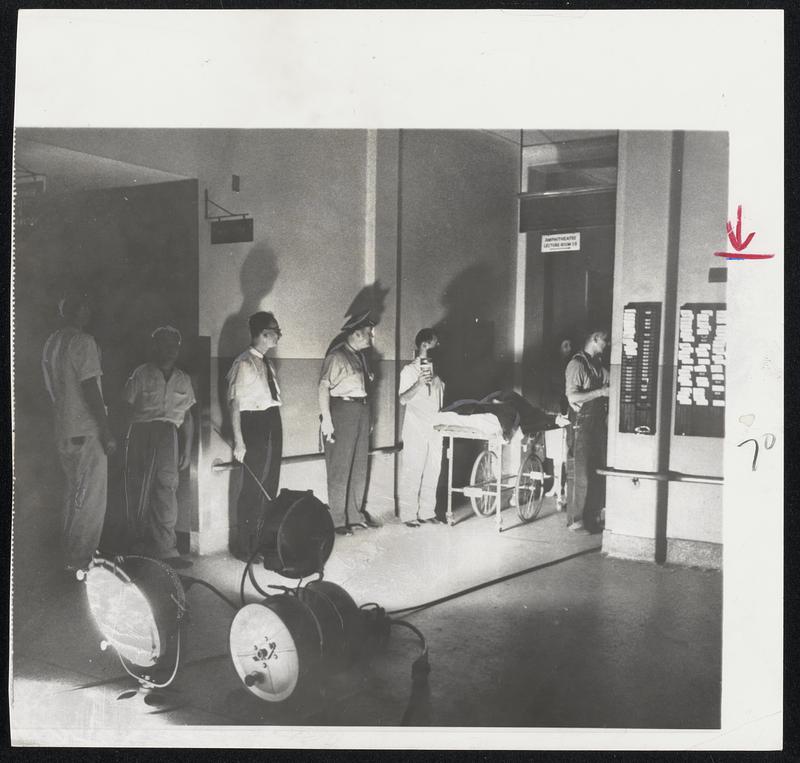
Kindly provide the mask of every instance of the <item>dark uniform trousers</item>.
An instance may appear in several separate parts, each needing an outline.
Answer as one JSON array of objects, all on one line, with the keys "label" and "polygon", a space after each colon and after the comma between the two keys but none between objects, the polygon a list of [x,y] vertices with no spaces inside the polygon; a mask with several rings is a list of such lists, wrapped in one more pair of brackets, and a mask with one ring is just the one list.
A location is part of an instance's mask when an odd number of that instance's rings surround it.
[{"label": "dark uniform trousers", "polygon": [[276,498],[279,485],[282,454],[282,422],[279,406],[274,406],[262,411],[241,411],[240,416],[242,436],[246,450],[242,472],[242,485],[237,504],[237,529],[238,551],[248,555],[254,551],[257,543],[257,531],[267,500],[261,488],[254,478],[255,476],[272,499]]},{"label": "dark uniform trousers", "polygon": [[607,440],[607,406],[605,398],[588,401],[582,405],[575,422],[572,437],[572,458],[568,460],[568,471],[572,471],[572,489],[569,493],[569,512],[568,521],[572,522],[582,520],[585,528],[593,533],[600,529],[600,512],[605,504],[605,478],[596,474],[596,469],[605,467]]},{"label": "dark uniform trousers", "polygon": [[330,401],[331,418],[334,430],[334,442],[325,441],[325,452],[329,506],[335,526],[343,526],[360,521],[359,513],[363,513],[367,479],[369,438],[370,432],[370,411],[368,403],[345,401],[332,397]]},{"label": "dark uniform trousers", "polygon": [[161,558],[178,556],[175,528],[178,513],[177,492],[179,480],[177,427],[172,423],[164,420],[131,424],[125,451],[125,488],[127,523],[131,551]]}]

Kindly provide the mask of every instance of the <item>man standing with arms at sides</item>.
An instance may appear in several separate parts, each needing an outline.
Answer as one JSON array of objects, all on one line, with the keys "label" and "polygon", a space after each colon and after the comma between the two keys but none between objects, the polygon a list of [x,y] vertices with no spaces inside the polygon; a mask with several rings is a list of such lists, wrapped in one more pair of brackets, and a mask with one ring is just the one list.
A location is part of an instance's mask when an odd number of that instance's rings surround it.
[{"label": "man standing with arms at sides", "polygon": [[[365,500],[371,415],[368,397],[368,384],[375,378],[369,370],[363,351],[372,346],[375,325],[367,312],[350,319],[342,328],[346,340],[331,350],[324,360],[318,390],[318,396],[321,415],[321,432],[324,439],[329,503],[337,534],[352,535],[352,524],[362,524],[375,529],[383,524],[370,515],[364,506]],[[359,513],[361,522],[354,520]]]},{"label": "man standing with arms at sides", "polygon": [[250,347],[236,358],[228,374],[228,400],[234,436],[234,458],[243,464],[242,485],[237,504],[237,530],[233,553],[239,559],[247,561],[256,550],[258,525],[266,502],[265,491],[273,501],[278,494],[282,454],[282,430],[280,389],[275,371],[267,357],[267,352],[276,347],[283,333],[273,313],[260,311],[249,317]]},{"label": "man standing with arms at sides", "polygon": [[100,383],[102,373],[99,349],[93,337],[84,331],[92,315],[88,295],[73,292],[59,301],[59,312],[65,325],[49,337],[44,347],[42,361],[44,381],[54,406],[56,443],[66,480],[62,520],[62,544],[65,571],[72,573],[87,566],[99,544],[105,518],[107,495],[107,456],[116,450],[116,443],[110,433]]},{"label": "man standing with arms at sides", "polygon": [[572,357],[565,370],[565,389],[567,398],[575,417],[573,446],[574,486],[569,498],[568,518],[569,530],[582,533],[595,533],[601,530],[600,513],[604,507],[605,497],[604,479],[596,474],[596,469],[605,466],[607,431],[607,404],[609,392],[609,371],[601,365],[602,355],[608,344],[608,332],[597,330],[588,335],[583,350]]},{"label": "man standing with arms at sides", "polygon": [[181,347],[181,332],[170,326],[161,326],[151,334],[153,360],[135,369],[125,386],[123,396],[130,423],[125,451],[125,493],[127,522],[133,553],[140,553],[163,560],[175,569],[191,567],[192,561],[181,558],[177,548],[175,528],[178,516],[177,492],[179,481],[179,471],[189,467],[194,428],[191,410],[196,401],[189,375],[175,366]]}]

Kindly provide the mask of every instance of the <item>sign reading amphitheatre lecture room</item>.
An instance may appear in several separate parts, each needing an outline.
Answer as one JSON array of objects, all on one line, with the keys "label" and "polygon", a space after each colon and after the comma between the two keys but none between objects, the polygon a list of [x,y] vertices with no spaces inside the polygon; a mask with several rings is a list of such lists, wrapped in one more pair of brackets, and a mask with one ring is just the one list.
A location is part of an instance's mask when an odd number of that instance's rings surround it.
[{"label": "sign reading amphitheatre lecture room", "polygon": [[580,232],[575,233],[553,234],[542,235],[541,242],[541,252],[576,251],[580,251]]}]

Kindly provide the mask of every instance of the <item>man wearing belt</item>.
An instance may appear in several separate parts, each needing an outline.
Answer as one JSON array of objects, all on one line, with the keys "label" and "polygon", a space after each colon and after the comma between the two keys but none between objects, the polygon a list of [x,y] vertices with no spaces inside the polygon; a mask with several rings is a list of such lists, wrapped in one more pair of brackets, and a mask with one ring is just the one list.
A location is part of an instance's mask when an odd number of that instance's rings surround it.
[{"label": "man wearing belt", "polygon": [[605,466],[607,431],[607,409],[609,373],[601,364],[601,357],[608,344],[607,332],[598,330],[591,333],[586,340],[583,351],[575,354],[565,369],[565,389],[567,398],[574,415],[573,446],[573,488],[569,497],[568,520],[570,530],[581,533],[594,533],[601,531],[600,514],[605,502],[605,480],[596,473],[596,469]]},{"label": "man wearing belt", "polygon": [[153,360],[136,368],[124,386],[123,399],[127,406],[130,423],[125,451],[124,469],[126,512],[131,551],[162,559],[176,569],[191,567],[192,561],[181,558],[177,548],[175,528],[178,516],[177,490],[179,483],[179,472],[189,466],[194,428],[191,410],[196,401],[190,377],[175,365],[180,351],[181,336],[178,330],[170,326],[161,326],[151,334]]},{"label": "man wearing belt", "polygon": [[106,513],[107,489],[107,454],[113,454],[117,446],[110,433],[100,385],[101,369],[100,353],[94,338],[84,331],[91,316],[89,297],[80,293],[71,293],[59,301],[59,312],[65,325],[49,337],[43,349],[42,364],[45,384],[54,406],[56,443],[66,480],[63,505],[61,534],[64,568],[74,578],[75,571],[88,565],[99,544]]},{"label": "man wearing belt", "polygon": [[370,427],[370,410],[368,402],[368,384],[375,378],[370,372],[363,351],[372,346],[375,325],[368,312],[351,318],[342,329],[346,339],[331,351],[324,360],[319,385],[318,396],[321,413],[321,430],[325,445],[325,450],[329,506],[339,534],[352,535],[351,527],[360,512],[362,518],[359,523],[370,527],[380,527],[382,523],[370,515],[364,507],[367,474]]},{"label": "man wearing belt", "polygon": [[256,549],[258,525],[266,502],[264,491],[273,499],[277,497],[280,475],[282,452],[282,422],[280,413],[281,399],[277,376],[265,353],[277,346],[282,333],[277,321],[272,312],[254,313],[249,319],[251,346],[236,358],[228,374],[228,400],[234,436],[234,458],[243,463],[242,485],[237,504],[237,528],[233,552],[240,559],[247,560]]}]

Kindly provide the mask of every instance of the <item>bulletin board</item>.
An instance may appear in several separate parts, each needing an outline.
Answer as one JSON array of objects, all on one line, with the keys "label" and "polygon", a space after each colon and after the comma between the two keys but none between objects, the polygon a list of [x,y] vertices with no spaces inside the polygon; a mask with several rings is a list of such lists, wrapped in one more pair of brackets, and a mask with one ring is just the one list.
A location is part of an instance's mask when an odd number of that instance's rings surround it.
[{"label": "bulletin board", "polygon": [[676,391],[675,435],[725,437],[726,373],[727,310],[725,303],[687,303],[680,307]]},{"label": "bulletin board", "polygon": [[623,317],[619,426],[619,432],[652,435],[656,434],[658,363],[659,359],[661,314],[662,306],[660,302],[628,303],[624,308]]}]

